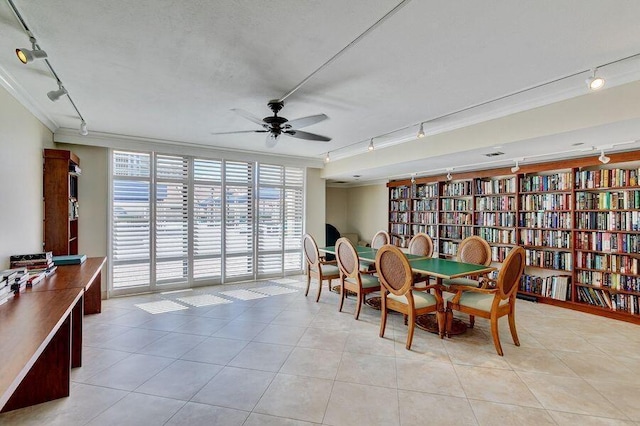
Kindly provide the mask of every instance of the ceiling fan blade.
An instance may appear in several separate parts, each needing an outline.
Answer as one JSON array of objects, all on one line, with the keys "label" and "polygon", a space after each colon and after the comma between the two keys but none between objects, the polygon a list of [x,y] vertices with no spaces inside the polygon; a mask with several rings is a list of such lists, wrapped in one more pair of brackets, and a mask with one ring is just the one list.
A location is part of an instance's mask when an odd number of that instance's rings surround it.
[{"label": "ceiling fan blade", "polygon": [[253,122],[259,125],[264,127],[265,125],[264,121],[260,118],[244,110],[235,108],[230,110]]},{"label": "ceiling fan blade", "polygon": [[219,135],[232,134],[251,133],[264,133],[268,131],[269,130],[241,130],[243,131],[239,131],[219,132],[212,132],[211,135]]},{"label": "ceiling fan blade", "polygon": [[296,138],[315,141],[319,141],[326,142],[331,141],[331,138],[313,133],[296,130],[289,130],[282,132],[290,136]]},{"label": "ceiling fan blade", "polygon": [[279,134],[269,133],[266,138],[266,146],[269,148],[273,148],[277,143],[279,138]]},{"label": "ceiling fan blade", "polygon": [[296,119],[292,120],[287,123],[293,129],[297,129],[309,126],[328,119],[328,116],[324,114],[319,114],[317,115],[309,116]]}]

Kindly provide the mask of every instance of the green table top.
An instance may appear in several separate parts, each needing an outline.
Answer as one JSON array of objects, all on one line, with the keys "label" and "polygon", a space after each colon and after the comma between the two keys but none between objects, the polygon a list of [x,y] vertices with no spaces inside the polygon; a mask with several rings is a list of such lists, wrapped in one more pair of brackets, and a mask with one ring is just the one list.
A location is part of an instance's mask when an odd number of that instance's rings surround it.
[{"label": "green table top", "polygon": [[[359,259],[366,261],[374,262],[378,250],[370,247],[359,246],[355,247]],[[320,248],[318,251],[335,255],[335,246],[330,246],[326,247]],[[425,259],[425,256],[414,255],[410,254],[405,254],[409,260],[414,260]]]},{"label": "green table top", "polygon": [[461,262],[446,259],[434,258],[425,258],[427,259],[411,260],[409,262],[414,271],[430,275],[435,277],[447,279],[455,278],[470,275],[478,275],[490,272],[496,269],[495,267]]}]

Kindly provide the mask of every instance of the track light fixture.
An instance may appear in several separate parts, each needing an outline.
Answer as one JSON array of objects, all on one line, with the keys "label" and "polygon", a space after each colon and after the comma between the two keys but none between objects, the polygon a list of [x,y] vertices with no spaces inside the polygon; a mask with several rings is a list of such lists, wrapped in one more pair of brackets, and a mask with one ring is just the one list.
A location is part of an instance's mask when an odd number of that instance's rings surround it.
[{"label": "track light fixture", "polygon": [[411,177],[411,182],[412,184],[415,183],[415,174],[412,174]]},{"label": "track light fixture", "polygon": [[424,123],[421,123],[420,126],[419,130],[417,134],[417,137],[420,138],[424,138],[425,136],[424,127]]},{"label": "track light fixture", "polygon": [[328,152],[327,151],[325,159],[325,163],[329,163],[330,161],[330,153]]},{"label": "track light fixture", "polygon": [[88,135],[88,131],[86,122],[83,119],[81,122],[79,134],[83,136],[84,136]]},{"label": "track light fixture", "polygon": [[61,82],[58,82],[59,89],[57,90],[51,91],[47,93],[48,98],[52,101],[56,101],[61,97],[68,94],[68,92],[63,86]]},{"label": "track light fixture", "polygon": [[601,153],[598,159],[601,163],[605,164],[609,163],[610,159],[610,157],[606,156],[603,149],[602,151],[601,149]]},{"label": "track light fixture", "polygon": [[451,181],[452,180],[452,176],[451,172],[453,169],[452,167],[451,169],[447,169],[447,173],[446,177],[448,181]]},{"label": "track light fixture", "polygon": [[373,141],[373,137],[370,141],[370,143],[368,147],[368,151],[373,151],[375,149]]},{"label": "track light fixture", "polygon": [[45,51],[38,48],[36,40],[34,37],[30,37],[30,41],[32,44],[32,48],[31,50],[24,48],[17,48],[15,51],[18,58],[24,65],[36,59],[40,59],[47,58],[47,54]]},{"label": "track light fixture", "polygon": [[593,91],[599,90],[599,89],[603,88],[605,84],[605,80],[603,77],[597,76],[596,77],[596,73],[597,69],[596,68],[592,69],[592,76],[586,79],[586,83],[589,89]]},{"label": "track light fixture", "polygon": [[519,160],[515,160],[515,165],[511,168],[511,172],[513,173],[517,173],[520,169],[519,164]]}]

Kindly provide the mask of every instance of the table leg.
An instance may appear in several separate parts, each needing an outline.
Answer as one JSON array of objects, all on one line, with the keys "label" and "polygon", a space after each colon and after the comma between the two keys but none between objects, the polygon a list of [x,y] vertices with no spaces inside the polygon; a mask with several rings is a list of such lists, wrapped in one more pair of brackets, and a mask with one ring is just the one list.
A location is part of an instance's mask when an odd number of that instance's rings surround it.
[{"label": "table leg", "polygon": [[101,272],[98,273],[94,280],[85,291],[84,296],[84,314],[92,314],[101,313]]},{"label": "table leg", "polygon": [[84,294],[78,301],[72,310],[71,317],[71,331],[72,335],[71,342],[72,359],[71,364],[71,368],[81,367],[82,363],[82,336],[84,305]]}]

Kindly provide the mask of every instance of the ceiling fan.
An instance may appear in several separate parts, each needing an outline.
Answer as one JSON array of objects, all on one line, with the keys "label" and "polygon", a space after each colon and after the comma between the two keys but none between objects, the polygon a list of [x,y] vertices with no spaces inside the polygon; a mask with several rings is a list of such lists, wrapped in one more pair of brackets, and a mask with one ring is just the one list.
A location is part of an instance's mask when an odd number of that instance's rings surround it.
[{"label": "ceiling fan", "polygon": [[235,112],[245,118],[261,126],[261,130],[247,130],[226,132],[212,133],[214,135],[245,133],[267,133],[266,143],[267,147],[274,147],[282,134],[295,138],[315,141],[328,142],[332,138],[316,134],[299,130],[301,128],[315,124],[329,118],[324,114],[313,115],[296,119],[289,121],[286,117],[278,116],[278,112],[284,107],[284,101],[277,100],[270,100],[267,105],[273,113],[273,116],[268,116],[262,119],[248,112],[241,109],[231,109]]}]

